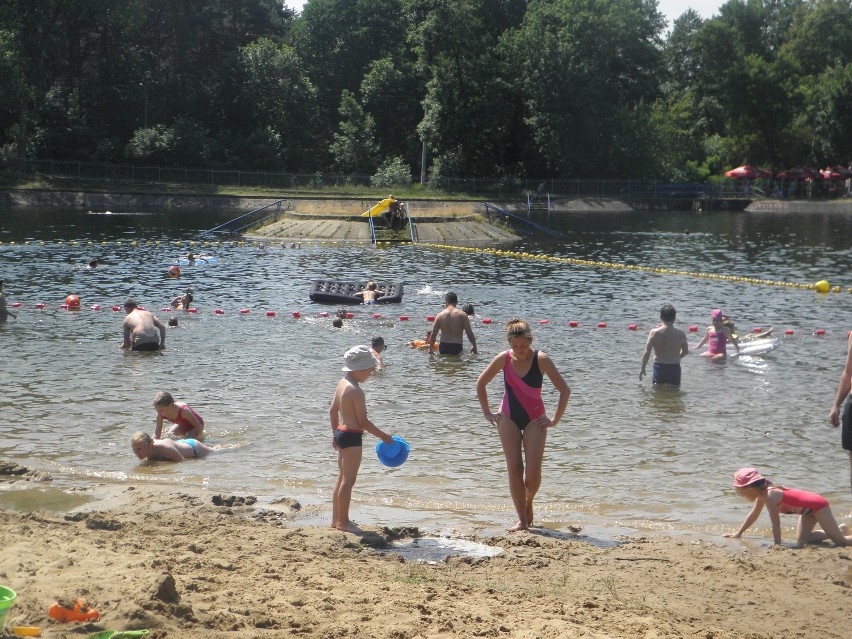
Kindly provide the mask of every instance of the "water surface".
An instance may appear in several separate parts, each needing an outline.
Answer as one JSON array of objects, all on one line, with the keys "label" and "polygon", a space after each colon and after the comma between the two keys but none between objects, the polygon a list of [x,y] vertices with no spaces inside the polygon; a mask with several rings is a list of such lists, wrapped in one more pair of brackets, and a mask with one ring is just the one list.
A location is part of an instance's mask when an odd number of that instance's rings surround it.
[{"label": "water surface", "polygon": [[[18,319],[1,326],[0,458],[52,473],[54,490],[96,483],[121,485],[142,482],[202,486],[212,493],[257,495],[262,504],[283,496],[299,499],[323,523],[337,471],[327,410],[347,348],[381,334],[385,339],[387,368],[366,385],[370,416],[380,428],[407,438],[413,450],[404,466],[388,470],[377,463],[369,436],[353,504],[353,518],[362,523],[393,523],[433,528],[510,525],[514,520],[499,442],[475,399],[475,380],[492,356],[506,347],[501,324],[513,316],[533,323],[536,345],[550,354],[573,390],[567,416],[549,437],[537,520],[554,530],[579,525],[720,532],[740,523],[749,507],[728,489],[733,470],[751,464],[782,483],[825,493],[837,514],[850,511],[848,460],[826,418],[842,367],[851,320],[852,219],[846,216],[727,213],[572,214],[537,220],[560,228],[568,240],[523,240],[512,251],[798,283],[827,279],[845,292],[823,296],[807,290],[555,262],[424,246],[394,246],[205,242],[198,232],[227,219],[219,212],[114,212],[110,215],[71,210],[0,209],[0,270],[9,302],[21,302]],[[637,378],[644,341],[664,302],[676,305],[680,327],[707,327],[711,308],[723,307],[743,331],[774,326],[783,344],[769,355],[715,365],[694,354],[685,359],[682,390],[656,389]],[[164,389],[197,409],[206,420],[209,444],[237,447],[196,463],[140,465],[132,454],[128,440],[135,430],[154,430],[153,396]],[[181,314],[162,354],[129,354],[119,349],[123,313],[109,310],[130,295],[165,320],[161,306],[191,284],[198,314]],[[337,310],[308,301],[313,278],[380,279],[405,283],[404,303],[356,312],[341,331],[318,313]],[[402,345],[423,335],[448,289],[475,305],[480,355],[440,359]],[[219,263],[184,268],[180,281],[163,277],[169,266],[185,251],[215,253]],[[58,307],[69,293],[80,295],[84,310],[69,312]],[[0,506],[22,509],[25,500],[0,494]],[[502,390],[497,379],[489,389],[492,405],[498,405]],[[88,272],[82,266],[96,256],[108,264]],[[545,400],[551,412],[556,394],[546,385]]]}]

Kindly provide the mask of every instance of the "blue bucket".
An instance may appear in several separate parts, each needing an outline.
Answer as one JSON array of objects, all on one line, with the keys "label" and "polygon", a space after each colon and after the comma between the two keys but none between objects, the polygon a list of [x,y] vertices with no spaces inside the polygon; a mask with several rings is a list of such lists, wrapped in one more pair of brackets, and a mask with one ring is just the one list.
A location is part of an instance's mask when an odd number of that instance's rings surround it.
[{"label": "blue bucket", "polygon": [[380,462],[384,465],[390,467],[396,467],[402,465],[406,460],[410,452],[410,446],[403,438],[396,436],[392,436],[393,442],[389,444],[379,441],[376,446],[376,453]]}]

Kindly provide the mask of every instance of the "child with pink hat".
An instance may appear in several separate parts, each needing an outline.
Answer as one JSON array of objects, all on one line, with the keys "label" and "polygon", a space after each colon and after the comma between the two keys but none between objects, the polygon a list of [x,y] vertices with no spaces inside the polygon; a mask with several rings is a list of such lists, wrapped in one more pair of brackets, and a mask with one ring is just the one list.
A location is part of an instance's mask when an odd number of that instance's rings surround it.
[{"label": "child with pink hat", "polygon": [[711,324],[707,329],[705,334],[695,349],[700,349],[705,343],[709,343],[708,350],[700,355],[709,357],[713,361],[725,360],[727,356],[726,345],[729,340],[733,343],[738,353],[739,351],[739,343],[729,327],[724,324],[725,317],[722,309],[714,309],[711,313]]},{"label": "child with pink hat", "polygon": [[[774,541],[777,546],[781,544],[780,514],[799,514],[796,547],[802,547],[806,543],[818,543],[829,538],[839,546],[852,546],[852,536],[845,525],[838,525],[832,513],[827,500],[821,495],[807,491],[775,486],[754,468],[742,468],[734,474],[733,486],[739,495],[748,500],[756,503],[737,532],[724,536],[738,539],[754,524],[765,506],[770,517]],[[818,523],[823,532],[813,530]]]}]

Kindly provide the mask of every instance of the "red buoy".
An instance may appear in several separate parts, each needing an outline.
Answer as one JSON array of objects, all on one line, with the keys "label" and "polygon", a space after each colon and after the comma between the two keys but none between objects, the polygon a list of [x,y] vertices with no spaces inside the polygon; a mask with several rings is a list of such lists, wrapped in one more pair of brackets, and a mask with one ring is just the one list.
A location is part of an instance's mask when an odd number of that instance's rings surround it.
[{"label": "red buoy", "polygon": [[216,315],[220,315],[224,314],[224,311],[221,309],[215,309],[215,311],[214,311]]},{"label": "red buoy", "polygon": [[239,312],[242,314],[247,314],[250,312],[249,309],[247,309],[243,308],[242,310],[241,308]]},{"label": "red buoy", "polygon": [[628,329],[632,331],[636,331],[638,327],[637,326],[636,324],[630,324],[629,326],[628,324]]},{"label": "red buoy", "polygon": [[398,318],[402,321],[406,321],[410,319],[409,318],[407,315],[403,315]]},{"label": "red buoy", "polygon": [[605,322],[599,322],[597,325],[597,327],[601,328],[605,328],[607,327],[607,323]]},{"label": "red buoy", "polygon": [[549,320],[545,319],[541,320],[539,322],[540,325],[548,324],[549,322]]},{"label": "red buoy", "polygon": [[569,326],[572,327],[578,327],[579,323],[578,321],[569,321]]},{"label": "red buoy", "polygon": [[266,316],[269,317],[273,317],[277,314],[276,313],[275,311],[268,310],[270,311],[266,311]]},{"label": "red buoy", "polygon": [[301,317],[301,313],[298,311],[294,311],[293,310],[292,315],[295,318],[299,318]]},{"label": "red buoy", "polygon": [[688,332],[697,332],[698,330],[698,326],[696,325],[691,325],[688,330],[690,331]]},{"label": "red buoy", "polygon": [[426,320],[432,322],[435,320],[435,316],[431,315],[430,315],[426,317]]},{"label": "red buoy", "polygon": [[483,318],[482,323],[485,324],[490,324],[492,321],[492,319],[490,318]]},{"label": "red buoy", "polygon": [[785,335],[793,335],[794,333],[793,329],[789,329],[785,330]]},{"label": "red buoy", "polygon": [[821,336],[825,334],[825,330],[823,329],[817,329],[815,334]]}]

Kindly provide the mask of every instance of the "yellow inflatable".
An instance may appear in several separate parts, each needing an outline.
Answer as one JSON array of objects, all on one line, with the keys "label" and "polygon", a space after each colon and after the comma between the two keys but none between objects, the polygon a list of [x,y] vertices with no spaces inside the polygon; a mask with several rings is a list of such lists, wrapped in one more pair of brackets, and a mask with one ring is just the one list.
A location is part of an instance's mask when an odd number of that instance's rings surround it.
[{"label": "yellow inflatable", "polygon": [[394,198],[385,198],[375,205],[368,210],[361,214],[362,217],[376,217],[382,214],[395,200]]}]

